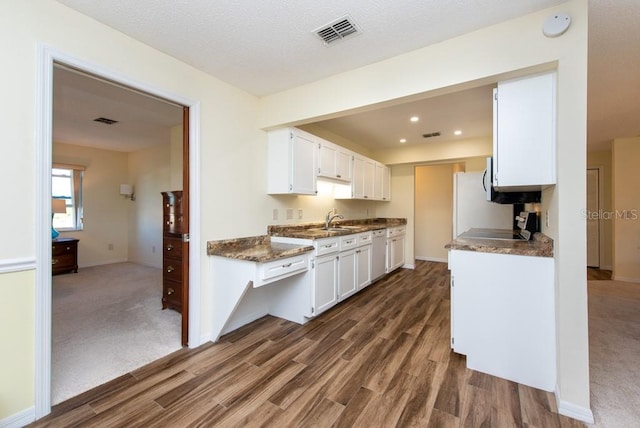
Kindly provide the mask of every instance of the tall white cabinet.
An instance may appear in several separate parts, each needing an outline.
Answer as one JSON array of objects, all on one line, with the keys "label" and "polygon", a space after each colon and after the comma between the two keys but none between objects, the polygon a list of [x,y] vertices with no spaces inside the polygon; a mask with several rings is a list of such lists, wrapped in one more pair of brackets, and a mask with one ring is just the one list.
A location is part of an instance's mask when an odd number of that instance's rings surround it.
[{"label": "tall white cabinet", "polygon": [[556,72],[548,72],[500,82],[494,91],[493,130],[493,185],[499,190],[538,190],[556,183]]}]

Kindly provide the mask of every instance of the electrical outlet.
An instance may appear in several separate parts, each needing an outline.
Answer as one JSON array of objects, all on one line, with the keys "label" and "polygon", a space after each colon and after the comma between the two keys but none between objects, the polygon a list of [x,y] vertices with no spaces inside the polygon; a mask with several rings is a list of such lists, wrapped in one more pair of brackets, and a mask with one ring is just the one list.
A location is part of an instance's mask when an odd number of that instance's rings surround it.
[{"label": "electrical outlet", "polygon": [[155,253],[156,251],[156,246],[152,246],[152,253]]},{"label": "electrical outlet", "polygon": [[278,220],[278,209],[273,209],[272,218],[274,220]]},{"label": "electrical outlet", "polygon": [[545,212],[545,224],[548,229],[549,227],[549,212],[547,209]]},{"label": "electrical outlet", "polygon": [[286,219],[288,220],[292,220],[293,218],[293,209],[288,208],[287,210],[286,208]]},{"label": "electrical outlet", "polygon": [[298,209],[298,219],[303,219],[303,211],[302,209]]},{"label": "electrical outlet", "polygon": [[114,249],[114,244],[110,243],[109,245],[108,243],[108,249],[109,251],[113,251]]}]

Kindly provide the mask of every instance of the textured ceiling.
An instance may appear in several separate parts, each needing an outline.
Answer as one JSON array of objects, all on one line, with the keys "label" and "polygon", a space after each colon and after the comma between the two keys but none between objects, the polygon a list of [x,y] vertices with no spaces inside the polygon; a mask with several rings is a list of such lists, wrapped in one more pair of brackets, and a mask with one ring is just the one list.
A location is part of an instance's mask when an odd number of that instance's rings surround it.
[{"label": "textured ceiling", "polygon": [[[489,25],[561,3],[563,0],[426,0],[422,1],[354,0],[297,1],[267,0],[182,0],[113,0],[106,2],[91,0],[57,0],[62,3],[235,86],[258,96],[273,93],[400,54]],[[612,138],[640,135],[640,47],[640,0],[590,0],[589,20],[588,142],[590,149],[604,149]],[[442,97],[416,105],[404,105],[324,122],[321,126],[371,148],[395,146],[401,133],[412,143],[423,132],[442,131],[440,140],[451,139],[448,132],[454,128],[463,129],[465,138],[490,134],[490,98],[486,106],[474,108],[457,107],[451,103],[478,105],[484,95],[478,90]],[[349,13],[362,31],[358,36],[326,46],[311,32],[317,28]],[[421,116],[420,130],[405,120],[410,111]],[[390,123],[396,114],[398,126],[378,126],[383,119]],[[443,110],[450,111],[449,115],[437,114]]]}]

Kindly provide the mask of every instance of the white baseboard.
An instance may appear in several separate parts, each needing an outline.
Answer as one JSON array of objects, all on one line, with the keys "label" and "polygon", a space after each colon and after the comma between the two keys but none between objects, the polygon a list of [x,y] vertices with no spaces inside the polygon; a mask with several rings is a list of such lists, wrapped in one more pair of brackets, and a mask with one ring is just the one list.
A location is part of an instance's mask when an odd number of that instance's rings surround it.
[{"label": "white baseboard", "polygon": [[590,424],[594,424],[594,417],[591,409],[576,405],[572,403],[565,401],[560,398],[558,393],[559,387],[556,386],[556,390],[555,395],[559,414]]},{"label": "white baseboard", "polygon": [[640,278],[626,277],[614,275],[612,276],[612,280],[624,282],[639,283],[640,283]]},{"label": "white baseboard", "polygon": [[417,260],[428,261],[435,262],[448,263],[448,259],[446,258],[429,257],[425,257],[419,256],[421,257],[416,257]]},{"label": "white baseboard", "polygon": [[1,420],[0,421],[0,428],[18,428],[23,427],[35,421],[35,407],[31,407]]},{"label": "white baseboard", "polygon": [[411,269],[415,269],[415,264],[410,264],[406,263],[401,266],[402,268]]},{"label": "white baseboard", "polygon": [[33,270],[36,268],[36,258],[14,258],[12,259],[4,259],[0,260],[0,273],[7,273],[24,271]]},{"label": "white baseboard", "polygon": [[118,263],[124,263],[130,261],[125,258],[120,258],[122,259],[117,259],[109,260],[93,263],[79,265],[79,269],[84,268],[100,266]]}]

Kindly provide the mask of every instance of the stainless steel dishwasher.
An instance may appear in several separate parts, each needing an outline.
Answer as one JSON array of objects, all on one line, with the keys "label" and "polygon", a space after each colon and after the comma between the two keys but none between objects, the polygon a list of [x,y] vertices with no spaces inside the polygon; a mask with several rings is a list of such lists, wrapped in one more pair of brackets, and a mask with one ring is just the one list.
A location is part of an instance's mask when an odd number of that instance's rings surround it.
[{"label": "stainless steel dishwasher", "polygon": [[379,230],[374,230],[372,233],[373,236],[372,241],[372,258],[371,277],[372,281],[380,278],[385,274],[386,256],[386,229]]}]

